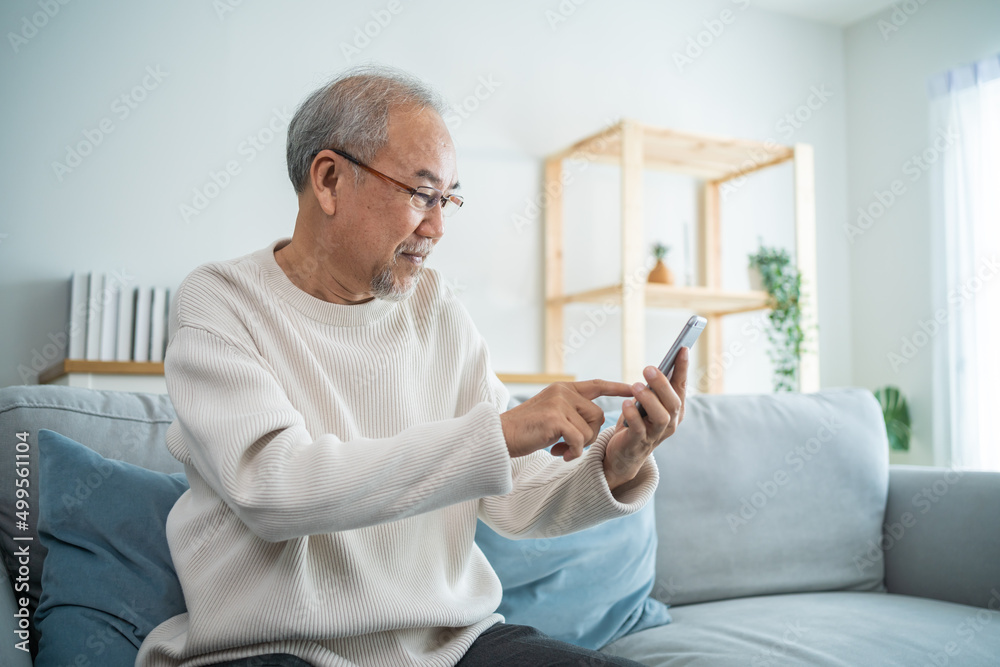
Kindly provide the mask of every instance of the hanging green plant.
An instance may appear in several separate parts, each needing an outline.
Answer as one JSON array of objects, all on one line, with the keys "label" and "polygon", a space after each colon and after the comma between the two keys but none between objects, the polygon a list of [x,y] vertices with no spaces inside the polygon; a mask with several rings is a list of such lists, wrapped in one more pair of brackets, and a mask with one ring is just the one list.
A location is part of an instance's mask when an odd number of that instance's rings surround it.
[{"label": "hanging green plant", "polygon": [[768,337],[771,344],[769,355],[774,367],[773,387],[775,392],[796,390],[798,385],[798,372],[805,336],[801,323],[801,276],[786,250],[777,248],[769,248],[761,245],[757,253],[749,255],[749,267],[759,272],[763,288],[768,293],[770,305]]},{"label": "hanging green plant", "polygon": [[908,451],[911,432],[911,424],[907,401],[898,388],[892,385],[877,389],[873,392],[881,407],[885,423],[890,449],[900,451]]}]

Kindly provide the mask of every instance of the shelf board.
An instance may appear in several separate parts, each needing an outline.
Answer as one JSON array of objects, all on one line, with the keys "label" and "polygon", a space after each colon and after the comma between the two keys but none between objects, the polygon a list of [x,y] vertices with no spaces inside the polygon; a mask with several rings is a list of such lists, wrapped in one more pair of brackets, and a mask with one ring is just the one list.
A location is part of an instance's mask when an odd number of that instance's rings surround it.
[{"label": "shelf board", "polygon": [[[39,375],[38,384],[47,384],[60,377],[72,373],[117,374],[136,375],[164,375],[164,362],[105,361],[63,359],[43,370]],[[498,377],[504,384],[551,384],[557,382],[571,382],[575,380],[575,376],[571,374],[551,373],[497,373]]]},{"label": "shelf board", "polygon": [[503,384],[551,384],[557,382],[571,382],[575,381],[575,376],[571,374],[551,373],[498,373],[497,376]]},{"label": "shelf board", "polygon": [[164,362],[101,361],[70,359],[63,359],[43,370],[39,375],[38,380],[39,384],[48,383],[57,378],[70,373],[124,374],[133,375],[164,375]]},{"label": "shelf board", "polygon": [[[764,142],[677,131],[636,122],[641,131],[645,168],[677,172],[713,181],[724,181],[793,159],[795,155],[795,148],[770,142]],[[626,121],[616,124],[575,143],[551,157],[559,159],[583,159],[606,163],[620,163],[622,151],[622,129]]]},{"label": "shelf board", "polygon": [[[645,290],[646,307],[671,308],[691,310],[700,314],[717,315],[732,314],[769,308],[767,292],[761,291],[729,291],[698,286],[688,287],[654,284],[644,284],[640,288]],[[549,302],[553,304],[586,303],[600,303],[609,301],[620,305],[623,291],[622,283],[552,298]]]}]

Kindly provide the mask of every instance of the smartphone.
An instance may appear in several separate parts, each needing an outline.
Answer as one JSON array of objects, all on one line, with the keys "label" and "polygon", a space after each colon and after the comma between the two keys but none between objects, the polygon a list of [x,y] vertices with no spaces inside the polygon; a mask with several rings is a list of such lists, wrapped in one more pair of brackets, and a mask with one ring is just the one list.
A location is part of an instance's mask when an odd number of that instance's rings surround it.
[{"label": "smartphone", "polygon": [[[706,317],[692,316],[685,325],[661,362],[658,368],[669,380],[678,354],[682,347],[692,347],[704,329],[707,323]],[[637,400],[636,406],[641,416],[644,417],[648,414]],[[627,427],[627,420],[623,425]]]}]

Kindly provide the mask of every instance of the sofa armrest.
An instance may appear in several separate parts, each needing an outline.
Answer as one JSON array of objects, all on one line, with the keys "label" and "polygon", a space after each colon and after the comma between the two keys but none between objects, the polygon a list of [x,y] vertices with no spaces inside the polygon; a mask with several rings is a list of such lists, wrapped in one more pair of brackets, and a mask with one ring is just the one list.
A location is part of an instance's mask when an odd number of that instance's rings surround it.
[{"label": "sofa armrest", "polygon": [[916,466],[892,465],[890,469],[888,497],[882,543],[878,545],[885,559],[885,575],[888,592],[942,600],[1000,610],[1000,473]]},{"label": "sofa armrest", "polygon": [[[27,651],[17,648],[16,644],[22,641],[15,633],[18,628],[18,619],[16,615],[20,609],[17,604],[13,588],[6,568],[0,566],[3,576],[0,582],[0,664],[10,667],[32,667],[31,654]],[[21,646],[27,646],[27,641]]]}]

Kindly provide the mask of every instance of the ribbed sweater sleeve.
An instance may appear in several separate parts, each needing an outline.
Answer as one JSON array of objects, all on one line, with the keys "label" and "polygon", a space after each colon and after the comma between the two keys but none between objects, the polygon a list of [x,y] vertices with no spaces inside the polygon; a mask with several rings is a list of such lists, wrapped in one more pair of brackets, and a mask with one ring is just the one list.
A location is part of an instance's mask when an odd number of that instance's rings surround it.
[{"label": "ribbed sweater sleeve", "polygon": [[[512,460],[513,492],[483,498],[480,502],[478,516],[491,528],[508,538],[556,537],[588,528],[613,518],[629,515],[641,509],[652,497],[658,483],[658,471],[653,455],[649,456],[633,480],[611,491],[608,485],[603,466],[605,449],[615,429],[609,428],[602,431],[595,442],[586,449],[582,457],[566,463],[543,450]],[[506,403],[507,390],[489,367],[489,353],[483,342],[481,352],[486,372],[488,391]]]},{"label": "ribbed sweater sleeve", "polygon": [[312,534],[337,532],[393,521],[475,498],[508,492],[512,489],[511,466],[496,409],[490,403],[480,403],[459,418],[419,424],[388,438],[355,438],[345,442],[330,433],[311,437],[300,414],[291,403],[263,361],[203,329],[182,326],[174,335],[166,362],[166,377],[181,431],[168,439],[168,447],[183,462],[192,464],[252,532],[267,541],[276,542]]}]

